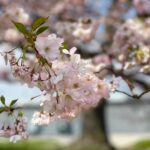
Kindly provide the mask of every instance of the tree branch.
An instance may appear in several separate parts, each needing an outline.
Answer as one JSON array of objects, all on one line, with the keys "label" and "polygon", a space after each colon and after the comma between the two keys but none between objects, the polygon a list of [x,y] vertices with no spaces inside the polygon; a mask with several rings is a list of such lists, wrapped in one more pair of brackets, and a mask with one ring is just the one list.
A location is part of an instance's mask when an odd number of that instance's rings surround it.
[{"label": "tree branch", "polygon": [[117,90],[115,90],[116,92],[124,94],[128,96],[129,97],[139,99],[143,96],[149,92],[150,92],[150,89],[147,90],[138,95],[131,95],[123,91]]}]

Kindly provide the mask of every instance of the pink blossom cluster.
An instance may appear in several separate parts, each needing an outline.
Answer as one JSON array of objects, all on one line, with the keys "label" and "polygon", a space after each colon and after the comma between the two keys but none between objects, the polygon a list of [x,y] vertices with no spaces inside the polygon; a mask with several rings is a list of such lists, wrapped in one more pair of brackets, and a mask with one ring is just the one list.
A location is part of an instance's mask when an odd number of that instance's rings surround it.
[{"label": "pink blossom cluster", "polygon": [[137,11],[140,15],[145,14],[143,15],[148,14],[150,13],[150,4],[149,0],[134,0],[133,3],[133,4],[135,7]]},{"label": "pink blossom cluster", "polygon": [[16,143],[17,141],[22,140],[26,140],[28,138],[28,134],[26,130],[27,126],[27,118],[25,117],[20,117],[18,116],[15,120],[14,124],[7,127],[3,126],[1,130],[0,131],[0,137],[3,137],[10,138],[10,142]]},{"label": "pink blossom cluster", "polygon": [[142,72],[149,72],[150,70],[150,42],[149,37],[150,39],[150,34],[149,19],[142,21],[138,19],[130,19],[127,21],[121,26],[115,34],[112,48],[112,52],[115,56],[117,53],[119,61],[122,62],[124,69],[128,69],[133,67],[136,66],[140,66],[141,69],[139,70]]},{"label": "pink blossom cluster", "polygon": [[0,19],[3,20],[3,26],[0,27],[1,35],[0,40],[2,40],[6,41],[10,43],[20,43],[18,42],[22,41],[22,36],[20,36],[19,32],[16,30],[15,30],[11,21],[13,20],[17,20],[16,21],[24,23],[26,25],[28,25],[29,24],[31,20],[30,15],[30,11],[25,8],[23,4],[21,6],[21,4],[6,0],[4,3],[4,1],[0,1],[0,2],[2,6]]},{"label": "pink blossom cluster", "polygon": [[23,7],[16,4],[11,4],[13,5],[8,5],[5,10],[3,15],[8,17],[9,18],[13,20],[15,20],[19,22],[21,22],[25,24],[28,24],[30,20],[29,14],[27,13]]},{"label": "pink blossom cluster", "polygon": [[46,37],[38,36],[35,42],[35,55],[31,54],[27,54],[23,58],[22,54],[18,59],[13,51],[7,52],[5,54],[5,60],[9,62],[11,66],[14,76],[19,80],[27,84],[31,87],[36,86],[47,96],[46,100],[41,102],[42,111],[34,114],[33,122],[36,124],[48,124],[52,120],[61,118],[66,119],[72,118],[77,116],[81,111],[97,105],[100,99],[109,97],[109,93],[111,90],[110,86],[96,76],[93,71],[94,70],[91,61],[84,60],[80,58],[80,55],[75,53],[77,49],[74,47],[69,50],[63,48],[63,44],[64,40],[62,38],[58,38],[54,33],[50,35]]}]

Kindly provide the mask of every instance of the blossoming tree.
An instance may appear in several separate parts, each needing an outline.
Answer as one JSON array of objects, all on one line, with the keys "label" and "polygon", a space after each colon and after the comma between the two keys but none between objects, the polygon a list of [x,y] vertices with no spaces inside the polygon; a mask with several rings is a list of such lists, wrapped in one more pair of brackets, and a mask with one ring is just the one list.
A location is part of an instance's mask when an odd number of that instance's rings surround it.
[{"label": "blossoming tree", "polygon": [[[140,99],[142,96],[150,91],[149,83],[146,83],[140,79],[135,77],[136,74],[140,74],[149,76],[150,68],[150,51],[149,32],[150,34],[149,2],[145,0],[134,0],[132,5],[131,1],[125,1],[119,0],[118,3],[112,2],[106,16],[100,16],[95,13],[90,13],[95,17],[89,18],[89,10],[85,9],[85,1],[76,0],[70,1],[54,1],[55,6],[49,13],[49,17],[38,17],[37,19],[33,19],[23,8],[18,7],[16,3],[8,3],[9,1],[0,1],[5,9],[1,17],[3,18],[7,16],[11,20],[5,19],[4,20],[7,26],[1,27],[2,33],[1,41],[10,41],[14,47],[15,44],[17,48],[8,49],[0,54],[4,57],[6,65],[10,65],[12,73],[16,79],[32,88],[33,87],[38,87],[41,91],[41,95],[37,96],[43,98],[40,105],[42,109],[33,114],[32,122],[39,125],[48,124],[52,121],[59,119],[64,119],[68,120],[73,118],[80,114],[83,111],[97,106],[102,99],[108,99],[111,93],[119,92],[136,99]],[[14,107],[18,100],[18,99],[11,101],[10,105],[6,105],[4,96],[0,96],[0,100],[3,106],[0,109],[0,113],[6,113],[14,118],[14,126],[7,126],[3,125],[0,131],[0,136],[10,138],[10,141],[15,142],[18,140],[29,138],[26,129],[27,120],[21,111],[18,111],[19,107]],[[87,59],[83,59],[82,55],[88,48],[84,47],[94,39],[100,25],[104,25],[106,29],[105,30],[101,37],[101,44],[97,45],[98,52],[94,54],[90,52],[91,57]],[[131,91],[129,94],[124,91],[117,90],[121,79],[124,80],[128,85]],[[127,14],[133,6],[136,10],[137,14],[135,18],[124,20],[123,15]],[[37,12],[43,15],[48,8],[46,4],[40,8],[40,6],[37,6]],[[136,83],[140,84],[143,88],[143,92],[139,93],[133,93]],[[30,4],[27,12],[32,12],[32,7],[35,6]],[[110,83],[107,79],[108,75],[112,76]],[[16,7],[16,12],[11,13],[14,6]],[[119,69],[116,69],[116,64],[120,65]],[[15,29],[12,28],[12,23],[17,28]],[[7,22],[12,21],[11,25]],[[118,8],[119,13],[115,11]],[[79,12],[74,15],[74,12]],[[53,34],[54,31],[58,34]],[[30,99],[37,99],[35,97]],[[57,15],[58,19],[55,20]]]}]

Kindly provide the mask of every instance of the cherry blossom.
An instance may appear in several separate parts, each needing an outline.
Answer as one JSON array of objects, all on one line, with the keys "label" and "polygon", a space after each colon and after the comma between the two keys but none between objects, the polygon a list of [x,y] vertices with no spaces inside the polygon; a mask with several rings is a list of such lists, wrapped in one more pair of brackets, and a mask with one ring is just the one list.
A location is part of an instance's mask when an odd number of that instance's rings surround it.
[{"label": "cherry blossom", "polygon": [[148,0],[134,0],[133,3],[134,4],[136,9],[139,14],[149,14],[150,13],[149,8],[150,10],[150,4]]},{"label": "cherry blossom", "polygon": [[38,36],[35,42],[35,57],[30,57],[30,55],[26,55],[26,59],[21,58],[15,58],[15,52],[5,53],[10,56],[7,57],[12,69],[12,71],[15,77],[22,82],[28,84],[29,87],[37,86],[41,91],[45,91],[48,99],[41,103],[42,111],[40,112],[36,112],[33,116],[33,124],[47,124],[54,120],[62,118],[63,119],[75,117],[82,111],[96,106],[102,98],[108,98],[111,91],[108,84],[101,80],[95,75],[93,71],[94,65],[93,67],[92,61],[88,61],[81,58],[79,54],[76,54],[77,48],[74,47],[69,50],[65,49],[62,49],[64,40],[60,38],[56,37],[57,36],[53,34],[44,37]]},{"label": "cherry blossom", "polygon": [[148,62],[149,64],[150,58],[149,37],[149,33],[150,31],[149,26],[146,25],[147,20],[146,20],[143,22],[137,19],[131,19],[126,22],[126,23],[122,25],[116,33],[114,37],[114,40],[112,48],[114,50],[111,52],[118,55],[118,59],[121,63],[122,62],[124,69],[128,69],[133,67],[136,66],[141,65],[141,69],[141,71],[147,70],[143,69],[142,68],[145,68],[145,64],[146,66]]},{"label": "cherry blossom", "polygon": [[55,34],[52,34],[47,37],[39,37],[36,39],[35,46],[39,53],[40,54],[50,62],[56,59],[59,59],[60,57],[60,51],[59,49],[64,41],[63,39],[59,38],[57,38]]},{"label": "cherry blossom", "polygon": [[0,131],[0,137],[3,137],[10,138],[10,142],[16,143],[16,142],[20,140],[24,140],[28,139],[28,135],[29,136],[26,130],[27,126],[27,118],[25,117],[19,117],[19,116],[15,119],[14,124],[15,125],[8,126],[6,129],[4,125]]}]

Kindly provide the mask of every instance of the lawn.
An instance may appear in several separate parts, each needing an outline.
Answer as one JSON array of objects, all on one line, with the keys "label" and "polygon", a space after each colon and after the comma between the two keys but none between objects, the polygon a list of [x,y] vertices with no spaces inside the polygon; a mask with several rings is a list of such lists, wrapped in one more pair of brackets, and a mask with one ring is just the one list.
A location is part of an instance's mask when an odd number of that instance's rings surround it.
[{"label": "lawn", "polygon": [[[80,148],[76,148],[76,146],[64,147],[63,147],[57,143],[58,142],[52,140],[48,141],[47,139],[47,141],[43,140],[29,140],[31,141],[21,142],[16,143],[18,144],[14,144],[7,142],[1,142],[0,145],[0,150],[109,150],[107,149],[102,146],[93,146],[83,147],[81,146]],[[123,150],[150,150],[150,140],[144,140],[139,142],[138,142],[132,146],[126,149]]]},{"label": "lawn", "polygon": [[147,140],[143,140],[136,143],[132,146],[127,149],[128,150],[150,150],[150,140],[149,139]]},{"label": "lawn", "polygon": [[102,149],[99,147],[83,147],[85,148],[81,147],[80,148],[68,147],[63,147],[59,145],[59,144],[54,141],[50,140],[52,141],[43,141],[37,140],[39,141],[35,140],[37,141],[29,141],[23,142],[19,142],[16,144],[11,143],[7,142],[1,142],[0,145],[0,150],[109,150],[107,149],[102,148]]},{"label": "lawn", "polygon": [[56,142],[52,141],[48,142],[49,141],[43,141],[37,140],[39,141],[33,141],[19,142],[15,144],[7,142],[1,142],[0,145],[0,150],[61,150],[61,148]]}]

